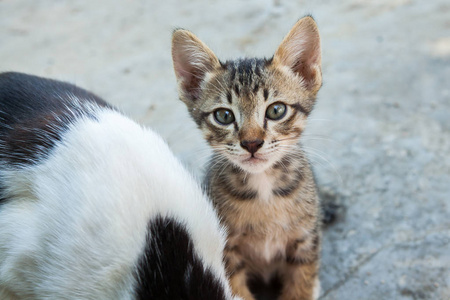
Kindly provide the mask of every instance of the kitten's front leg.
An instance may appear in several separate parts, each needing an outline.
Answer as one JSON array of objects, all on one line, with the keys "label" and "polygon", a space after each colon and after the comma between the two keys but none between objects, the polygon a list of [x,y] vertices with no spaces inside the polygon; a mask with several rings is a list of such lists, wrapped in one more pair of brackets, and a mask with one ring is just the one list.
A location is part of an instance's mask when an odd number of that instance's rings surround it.
[{"label": "kitten's front leg", "polygon": [[284,286],[279,300],[312,300],[318,298],[320,291],[320,284],[318,276],[319,272],[319,268],[320,236],[316,234],[305,239],[298,239],[291,242],[286,249],[287,258],[285,267],[282,273]]},{"label": "kitten's front leg", "polygon": [[253,296],[248,288],[247,283],[247,275],[244,269],[241,270],[231,275],[230,280],[230,284],[234,295],[242,297],[242,299],[247,300],[255,300],[254,296]]},{"label": "kitten's front leg", "polygon": [[288,265],[284,271],[284,284],[282,293],[279,300],[314,300],[318,298],[320,291],[320,283],[318,277],[318,262],[314,262],[306,265]]},{"label": "kitten's front leg", "polygon": [[254,296],[251,293],[247,285],[247,273],[245,263],[241,255],[240,255],[238,247],[232,247],[228,244],[224,251],[224,253],[226,268],[233,294],[241,297],[245,300],[255,300]]}]

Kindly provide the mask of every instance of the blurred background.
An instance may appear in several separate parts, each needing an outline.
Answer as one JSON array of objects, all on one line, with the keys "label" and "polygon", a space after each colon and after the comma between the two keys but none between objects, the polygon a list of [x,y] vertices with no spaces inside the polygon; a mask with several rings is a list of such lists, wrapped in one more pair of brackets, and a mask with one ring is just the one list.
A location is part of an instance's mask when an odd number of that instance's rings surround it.
[{"label": "blurred background", "polygon": [[174,28],[182,27],[194,31],[222,60],[243,56],[271,56],[284,36],[298,19],[306,14],[312,14],[318,23],[322,39],[324,84],[303,140],[315,170],[322,198],[337,205],[335,222],[325,230],[321,273],[322,299],[450,299],[450,2],[446,0],[422,1],[399,0],[373,1],[353,0],[331,1],[236,0],[206,1],[150,1],[126,0],[120,1],[0,0],[0,71],[19,71],[67,81],[92,91],[117,106],[133,119],[160,132],[178,156],[197,176],[201,176],[209,151],[184,106],[178,99],[170,52],[171,33]]}]

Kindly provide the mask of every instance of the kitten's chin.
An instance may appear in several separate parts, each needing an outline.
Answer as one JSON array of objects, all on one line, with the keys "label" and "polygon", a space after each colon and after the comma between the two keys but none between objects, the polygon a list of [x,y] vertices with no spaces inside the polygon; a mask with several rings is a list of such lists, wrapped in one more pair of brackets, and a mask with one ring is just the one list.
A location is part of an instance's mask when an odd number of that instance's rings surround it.
[{"label": "kitten's chin", "polygon": [[264,172],[265,170],[269,168],[272,164],[269,160],[255,157],[251,157],[240,161],[236,163],[240,168],[247,172],[255,174]]}]

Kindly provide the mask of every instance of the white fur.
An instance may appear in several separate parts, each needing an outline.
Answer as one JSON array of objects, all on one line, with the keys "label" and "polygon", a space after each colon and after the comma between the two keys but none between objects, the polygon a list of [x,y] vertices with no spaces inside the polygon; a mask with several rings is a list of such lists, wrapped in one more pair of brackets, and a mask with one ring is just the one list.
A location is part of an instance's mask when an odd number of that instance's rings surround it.
[{"label": "white fur", "polygon": [[258,198],[263,201],[267,202],[271,200],[273,196],[273,191],[272,193],[273,186],[272,177],[264,172],[259,173],[250,175],[248,179],[249,183],[249,187],[250,185],[254,190],[258,191]]},{"label": "white fur", "polygon": [[318,299],[320,295],[321,291],[320,281],[317,277],[314,283],[313,294],[313,299]]},{"label": "white fur", "polygon": [[164,141],[152,131],[145,129],[118,113],[110,110],[100,110],[96,113],[98,121],[87,118],[78,119],[64,135],[62,143],[58,143],[48,158],[41,163],[21,169],[1,167],[0,176],[5,186],[9,187],[6,192],[11,200],[0,206],[0,299],[96,299],[133,299],[132,291],[136,283],[133,274],[136,262],[144,248],[148,221],[157,215],[170,216],[184,223],[194,243],[194,248],[206,267],[210,267],[213,272],[221,280],[230,300],[231,293],[226,280],[222,259],[222,250],[225,242],[224,233],[211,206],[198,185],[174,156]]}]

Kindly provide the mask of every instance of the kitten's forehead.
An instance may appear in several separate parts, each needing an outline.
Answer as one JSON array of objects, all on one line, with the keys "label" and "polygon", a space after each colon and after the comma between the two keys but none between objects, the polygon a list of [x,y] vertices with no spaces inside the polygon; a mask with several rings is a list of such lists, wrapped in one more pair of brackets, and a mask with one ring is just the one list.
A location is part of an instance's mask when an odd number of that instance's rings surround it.
[{"label": "kitten's forehead", "polygon": [[271,64],[271,59],[251,58],[246,58],[242,59],[232,60],[220,64],[224,72],[223,75],[224,85],[227,89],[227,96],[228,102],[239,105],[244,112],[251,113],[257,105],[258,94],[260,93],[266,97],[268,93],[267,88],[268,84],[267,80],[269,79],[267,66]]},{"label": "kitten's forehead", "polygon": [[224,62],[226,63],[221,63],[222,67],[229,73],[229,80],[234,83],[241,85],[245,87],[250,87],[254,82],[259,80],[263,80],[265,76],[265,68],[271,63],[271,59],[249,58],[245,58],[229,61]]}]

